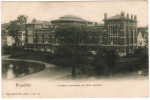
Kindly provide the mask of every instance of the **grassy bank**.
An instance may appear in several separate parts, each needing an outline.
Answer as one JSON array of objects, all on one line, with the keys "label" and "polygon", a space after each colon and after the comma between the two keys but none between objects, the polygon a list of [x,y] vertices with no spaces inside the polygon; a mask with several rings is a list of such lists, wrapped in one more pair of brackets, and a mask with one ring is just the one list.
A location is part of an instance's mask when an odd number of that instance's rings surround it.
[{"label": "grassy bank", "polygon": [[[101,64],[98,69],[95,67],[93,65],[94,62],[93,61],[94,58],[91,56],[89,57],[84,57],[84,61],[85,60],[83,64],[79,64],[75,66],[75,71],[77,75],[80,75],[80,77],[88,77],[97,76],[96,72],[100,73],[104,73],[100,75],[107,76],[118,74],[125,74],[138,72],[140,70],[144,70],[145,72],[144,74],[148,75],[148,62],[147,64],[143,64],[141,65],[138,57],[123,57],[118,59],[115,63],[113,68],[108,68],[106,63],[102,63],[103,67],[105,66],[107,68],[101,69]],[[59,58],[54,55],[50,53],[35,52],[23,51],[25,52],[19,51],[12,53],[10,57],[10,58],[21,59],[33,60],[42,61],[44,62],[53,64],[64,67],[72,67],[67,65],[68,61],[68,60],[61,58]],[[103,72],[101,71],[102,69],[103,71]],[[91,59],[92,57],[93,59]]]}]

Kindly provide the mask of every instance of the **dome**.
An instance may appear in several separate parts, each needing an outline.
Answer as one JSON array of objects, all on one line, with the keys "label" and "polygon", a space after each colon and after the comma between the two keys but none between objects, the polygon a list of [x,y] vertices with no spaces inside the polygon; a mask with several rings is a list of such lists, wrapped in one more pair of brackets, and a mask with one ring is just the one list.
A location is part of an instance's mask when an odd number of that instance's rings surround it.
[{"label": "dome", "polygon": [[58,19],[52,21],[53,24],[56,23],[69,22],[74,22],[87,23],[93,23],[89,21],[88,21],[76,16],[72,15],[67,15],[63,16]]}]

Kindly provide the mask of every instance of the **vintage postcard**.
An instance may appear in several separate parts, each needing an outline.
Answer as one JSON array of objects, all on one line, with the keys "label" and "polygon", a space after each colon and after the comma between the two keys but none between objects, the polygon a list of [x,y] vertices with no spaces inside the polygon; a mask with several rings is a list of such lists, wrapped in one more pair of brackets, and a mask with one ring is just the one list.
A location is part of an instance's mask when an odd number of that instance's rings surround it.
[{"label": "vintage postcard", "polygon": [[149,49],[148,40],[148,1],[146,0],[123,1],[83,1],[77,2],[73,1],[59,2],[54,1],[44,2],[18,2],[20,1],[12,2],[1,2],[1,47],[2,49],[1,54],[2,92],[2,97],[5,98],[134,98],[145,98],[149,97],[149,80],[148,47]]}]

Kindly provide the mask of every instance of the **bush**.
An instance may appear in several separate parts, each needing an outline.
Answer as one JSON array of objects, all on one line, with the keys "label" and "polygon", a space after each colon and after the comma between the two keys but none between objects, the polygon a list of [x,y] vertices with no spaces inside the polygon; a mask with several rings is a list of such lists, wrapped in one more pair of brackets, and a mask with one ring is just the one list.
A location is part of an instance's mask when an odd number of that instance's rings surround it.
[{"label": "bush", "polygon": [[135,50],[135,55],[139,58],[138,63],[139,61],[140,66],[143,66],[143,68],[148,68],[148,48],[146,47],[142,47],[144,48],[139,48]]},{"label": "bush", "polygon": [[2,55],[6,55],[9,54],[10,55],[15,53],[13,52],[20,51],[24,51],[24,47],[20,47],[8,46],[3,46],[2,49]]},{"label": "bush", "polygon": [[101,75],[106,74],[107,70],[107,65],[103,58],[104,56],[103,57],[103,52],[97,51],[97,53],[94,58],[94,63],[93,64],[95,67],[95,74],[97,75]]},{"label": "bush", "polygon": [[105,51],[104,58],[104,59],[107,64],[109,68],[113,69],[115,61],[116,63],[118,59],[118,55],[117,55],[115,50],[107,50],[109,51]]}]

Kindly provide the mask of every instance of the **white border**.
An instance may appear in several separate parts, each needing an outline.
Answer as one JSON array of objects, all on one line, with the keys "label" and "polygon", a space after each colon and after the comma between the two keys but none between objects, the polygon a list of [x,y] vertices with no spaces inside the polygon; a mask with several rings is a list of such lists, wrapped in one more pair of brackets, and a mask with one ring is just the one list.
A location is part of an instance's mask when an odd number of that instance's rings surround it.
[{"label": "white border", "polygon": [[[55,100],[57,99],[58,100],[67,100],[65,99],[70,100],[98,100],[102,99],[109,100],[122,100],[120,99],[124,100],[128,99],[129,100],[144,100],[142,99],[146,100],[150,100],[150,91],[149,92],[149,97],[147,98],[55,98]],[[150,4],[149,2],[150,0],[0,0],[1,2],[6,1],[147,1],[148,3],[148,11],[150,17],[150,6],[149,8]],[[1,93],[2,89],[1,91],[1,80],[0,81],[0,88],[1,92],[0,90],[0,95],[1,99],[3,99]],[[44,98],[42,99],[49,100],[47,99],[54,100],[54,98],[53,98]],[[150,21],[148,18],[149,25],[148,23],[148,28],[150,28]],[[35,100],[35,99],[38,100],[42,100],[40,98],[36,99],[38,98],[31,98]],[[148,29],[149,33],[148,32],[149,36],[148,38],[150,39],[150,32]],[[0,66],[1,64],[1,53],[0,54]],[[150,58],[150,48],[149,50],[149,60]],[[8,99],[6,98],[3,100],[12,100],[12,99]],[[14,100],[22,100],[22,99],[23,98],[19,99],[13,99]],[[1,15],[0,17],[0,25],[1,23]],[[28,100],[30,98],[26,99],[23,99],[24,100]],[[0,72],[0,78],[1,76],[1,70]],[[0,16],[1,14],[1,9],[0,11]],[[150,74],[149,76],[149,81],[150,79]],[[1,48],[1,43],[0,42],[0,46]],[[149,85],[149,90],[150,90],[150,86]],[[0,26],[0,30],[1,30],[1,28]],[[0,38],[2,36],[0,35]],[[1,8],[1,3],[0,6]],[[150,45],[150,40],[149,43]],[[150,73],[150,68],[149,71]],[[1,35],[1,32],[1,31],[0,32]],[[1,42],[1,38],[0,39]],[[150,60],[148,61],[150,62]],[[150,63],[149,64],[150,67]],[[1,52],[1,49],[0,50]]]}]

